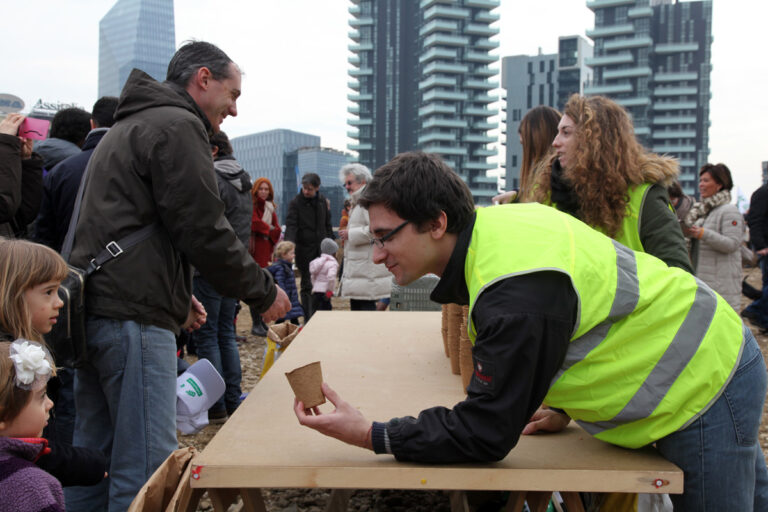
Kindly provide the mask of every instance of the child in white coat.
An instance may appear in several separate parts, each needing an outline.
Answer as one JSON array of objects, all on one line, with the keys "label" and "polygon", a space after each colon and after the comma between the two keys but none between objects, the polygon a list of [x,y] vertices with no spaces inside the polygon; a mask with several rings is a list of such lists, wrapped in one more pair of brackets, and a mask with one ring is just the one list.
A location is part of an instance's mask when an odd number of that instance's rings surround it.
[{"label": "child in white coat", "polygon": [[335,241],[329,238],[326,238],[321,241],[320,247],[321,251],[321,255],[311,261],[309,267],[312,285],[313,299],[313,308],[315,311],[322,310],[332,310],[331,300],[335,286],[335,282],[339,264],[335,256],[338,250],[338,246]]}]

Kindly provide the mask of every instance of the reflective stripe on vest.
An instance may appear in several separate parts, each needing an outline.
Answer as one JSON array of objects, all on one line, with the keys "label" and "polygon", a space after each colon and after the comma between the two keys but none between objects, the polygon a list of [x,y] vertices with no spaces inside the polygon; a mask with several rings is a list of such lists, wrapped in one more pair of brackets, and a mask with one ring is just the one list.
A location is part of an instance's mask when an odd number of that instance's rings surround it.
[{"label": "reflective stripe on vest", "polygon": [[[568,215],[540,205],[523,204],[479,209],[465,264],[465,275],[470,297],[470,313],[481,293],[499,280],[539,271],[559,271],[569,276],[579,300],[577,318],[565,360],[545,399],[545,404],[563,409],[595,437],[626,447],[640,447],[686,426],[697,417],[717,398],[735,370],[740,356],[743,339],[741,319],[727,303],[696,278],[679,269],[668,268],[662,261],[643,253],[635,252],[604,236]],[[468,329],[473,344],[477,330],[470,320]]]},{"label": "reflective stripe on vest", "polygon": [[[615,428],[623,424],[645,418],[657,407],[674,381],[671,377],[679,375],[696,352],[713,319],[717,306],[717,297],[714,292],[697,279],[698,286],[692,306],[678,330],[669,346],[633,397],[612,420],[593,423],[579,421],[580,425],[591,434],[596,435],[605,430]],[[586,357],[589,352],[604,340],[613,324],[613,319],[629,315],[635,307],[639,298],[636,265],[633,251],[614,241],[617,257],[619,282],[609,318],[604,322],[580,338],[573,340],[569,347],[565,360],[553,383],[569,368]]]}]

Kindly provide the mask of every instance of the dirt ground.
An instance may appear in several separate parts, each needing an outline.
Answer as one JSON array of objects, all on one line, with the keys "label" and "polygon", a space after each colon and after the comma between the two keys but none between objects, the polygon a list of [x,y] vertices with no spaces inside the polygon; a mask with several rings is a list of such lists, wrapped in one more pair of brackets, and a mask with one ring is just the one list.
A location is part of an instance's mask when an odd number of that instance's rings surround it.
[{"label": "dirt ground", "polygon": [[[363,490],[354,493],[350,501],[348,510],[355,511],[398,512],[441,512],[450,510],[449,500],[446,493],[439,491]],[[291,512],[295,511],[322,512],[330,496],[329,489],[266,489],[263,493],[268,512]],[[257,384],[261,370],[265,345],[264,339],[250,334],[251,321],[247,306],[243,307],[237,319],[237,335],[244,337],[246,341],[238,343],[243,371],[242,390],[246,391],[251,389]],[[196,435],[178,435],[180,446],[195,446],[198,450],[202,450],[219,429],[220,425],[209,425]],[[764,453],[768,454],[768,407],[764,407],[760,435],[760,440]],[[768,337],[760,333],[758,328],[748,322],[763,352],[765,358],[768,353]],[[761,288],[761,277],[759,269],[745,269],[745,275],[749,283],[758,288]],[[334,310],[349,310],[348,300],[335,297],[332,299]],[[198,506],[198,512],[208,512],[214,509],[205,495]],[[187,360],[192,363],[197,359],[193,356],[186,356]],[[230,511],[240,510],[237,504],[230,507]],[[743,308],[751,301],[743,297]]]}]

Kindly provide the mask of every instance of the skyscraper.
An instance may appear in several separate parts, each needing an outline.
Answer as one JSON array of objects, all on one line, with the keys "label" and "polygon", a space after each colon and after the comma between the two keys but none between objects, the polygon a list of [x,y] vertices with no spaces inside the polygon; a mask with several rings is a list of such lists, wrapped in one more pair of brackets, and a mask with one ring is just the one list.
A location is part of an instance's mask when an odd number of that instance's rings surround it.
[{"label": "skyscraper", "polygon": [[374,170],[400,152],[418,149],[439,154],[468,183],[477,204],[488,204],[497,191],[496,178],[486,176],[486,171],[497,167],[486,158],[496,155],[498,150],[487,147],[497,139],[487,133],[497,126],[488,119],[499,113],[492,105],[498,99],[490,93],[499,83],[493,80],[499,69],[490,67],[498,58],[490,53],[500,44],[491,38],[500,31],[491,25],[500,18],[492,11],[499,6],[499,0],[456,0],[448,2],[436,0],[352,0],[349,38],[354,42],[348,47],[352,53],[349,86],[354,92],[347,97],[355,104],[348,111],[355,116],[347,122],[352,128],[347,135],[358,141],[347,148],[358,152],[360,162]]},{"label": "skyscraper", "polygon": [[558,54],[521,55],[502,57],[502,87],[505,91],[506,114],[504,118],[506,155],[505,162],[505,190],[520,188],[520,168],[522,164],[523,149],[518,136],[521,120],[531,108],[541,105],[549,106],[561,110],[572,93],[582,93],[591,76],[591,71],[585,64],[585,58],[592,57],[592,48],[588,41],[580,36],[562,36],[558,42]]},{"label": "skyscraper", "polygon": [[175,36],[173,0],[119,0],[99,22],[99,74],[98,93],[99,97],[107,95],[119,96],[123,86],[133,68],[138,68],[160,81],[165,79],[168,64],[175,51]]},{"label": "skyscraper", "polygon": [[712,4],[711,0],[680,2],[676,0],[588,0],[587,5],[595,14],[595,28],[586,32],[595,41],[594,57],[586,62],[594,68],[594,81],[585,92],[611,97],[626,108],[632,116],[638,141],[653,151],[678,157],[681,168],[680,181],[685,193],[698,195],[698,170],[707,160],[709,152],[708,144]]}]

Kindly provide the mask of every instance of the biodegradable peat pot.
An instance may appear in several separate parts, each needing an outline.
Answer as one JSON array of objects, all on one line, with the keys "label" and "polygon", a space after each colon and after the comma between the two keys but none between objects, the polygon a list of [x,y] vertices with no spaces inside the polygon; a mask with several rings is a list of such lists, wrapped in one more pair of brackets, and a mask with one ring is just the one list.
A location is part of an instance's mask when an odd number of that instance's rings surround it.
[{"label": "biodegradable peat pot", "polygon": [[279,345],[280,349],[284,351],[297,335],[300,327],[290,322],[283,322],[281,323],[271,325],[268,330],[267,337]]},{"label": "biodegradable peat pot", "polygon": [[462,381],[462,384],[465,394],[471,381],[474,371],[474,365],[472,357],[472,344],[467,336],[461,336],[459,344],[459,357],[460,373]]},{"label": "biodegradable peat pot", "polygon": [[321,363],[317,361],[295,369],[285,374],[292,388],[297,399],[302,402],[305,408],[311,408],[323,404],[326,400],[321,388],[322,380]]},{"label": "biodegradable peat pot", "polygon": [[441,330],[444,349],[446,357],[450,357],[449,351],[448,340],[448,305],[443,303],[442,308],[442,315]]},{"label": "biodegradable peat pot", "polygon": [[459,352],[459,341],[461,330],[460,326],[462,315],[462,310],[460,305],[454,304],[448,304],[448,326],[447,337],[448,353],[450,360],[452,373],[456,375],[460,375]]}]

